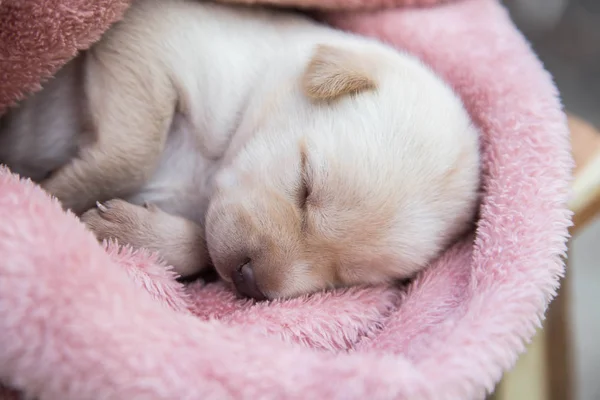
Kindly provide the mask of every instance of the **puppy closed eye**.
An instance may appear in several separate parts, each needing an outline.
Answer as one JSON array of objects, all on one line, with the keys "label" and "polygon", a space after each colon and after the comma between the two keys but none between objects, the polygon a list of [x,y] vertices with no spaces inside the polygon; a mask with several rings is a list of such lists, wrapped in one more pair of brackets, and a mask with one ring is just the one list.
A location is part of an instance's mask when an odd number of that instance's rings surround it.
[{"label": "puppy closed eye", "polygon": [[310,191],[308,185],[303,173],[303,176],[301,176],[297,194],[298,202],[300,209],[305,210],[306,208],[307,202],[310,195]]},{"label": "puppy closed eye", "polygon": [[308,219],[309,215],[308,204],[311,194],[309,184],[304,173],[302,173],[299,180],[297,188],[297,203],[300,212],[299,215],[301,222],[301,231],[306,232],[308,228]]},{"label": "puppy closed eye", "polygon": [[300,160],[301,160],[299,181],[298,190],[297,197],[298,195],[298,204],[301,209],[304,210],[306,209],[307,202],[310,195],[310,190],[308,178],[308,170],[307,166],[308,160],[306,144],[303,141],[300,145]]}]

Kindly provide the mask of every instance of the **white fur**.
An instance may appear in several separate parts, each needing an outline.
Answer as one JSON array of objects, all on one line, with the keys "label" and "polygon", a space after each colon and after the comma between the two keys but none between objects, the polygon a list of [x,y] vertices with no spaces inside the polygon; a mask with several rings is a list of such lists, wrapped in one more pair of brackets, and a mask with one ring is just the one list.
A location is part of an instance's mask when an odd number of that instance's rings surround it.
[{"label": "white fur", "polygon": [[[419,61],[377,42],[327,28],[296,14],[173,0],[138,0],[121,26],[108,35],[115,39],[137,40],[160,58],[178,92],[178,103],[158,169],[140,191],[128,198],[133,203],[153,202],[166,211],[206,224],[206,238],[212,259],[224,279],[247,256],[269,266],[255,266],[258,282],[269,297],[283,297],[342,284],[372,283],[409,276],[422,268],[470,224],[476,205],[479,166],[477,132],[461,102],[452,90]],[[377,87],[329,101],[312,100],[303,92],[301,79],[318,46],[324,44],[354,54]],[[311,196],[305,212],[296,207],[302,172],[299,147],[306,145]],[[44,134],[52,139],[64,136],[62,124],[55,124]],[[55,118],[68,119],[69,111],[54,110]],[[269,255],[261,253],[266,242],[274,244]],[[336,269],[330,274],[317,273],[318,268]],[[241,222],[240,215],[244,215],[251,227]]]}]

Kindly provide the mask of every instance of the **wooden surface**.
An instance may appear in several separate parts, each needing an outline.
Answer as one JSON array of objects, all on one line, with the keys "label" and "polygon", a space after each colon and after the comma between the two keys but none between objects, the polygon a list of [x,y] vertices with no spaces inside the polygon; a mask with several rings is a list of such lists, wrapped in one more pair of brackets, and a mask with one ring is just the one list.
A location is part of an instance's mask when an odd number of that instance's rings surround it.
[{"label": "wooden surface", "polygon": [[575,383],[575,368],[573,335],[573,323],[570,310],[572,306],[571,297],[572,282],[570,269],[567,261],[566,274],[561,283],[557,296],[548,309],[544,326],[544,346],[541,350],[545,352],[543,358],[546,364],[545,369],[546,373],[545,380],[546,400],[571,400],[576,399],[577,389]]},{"label": "wooden surface", "polygon": [[576,116],[572,115],[569,115],[568,121],[571,137],[572,152],[575,162],[574,176],[577,176],[590,161],[600,154],[600,133],[597,128]]},{"label": "wooden surface", "polygon": [[574,234],[600,215],[600,133],[597,129],[586,122],[574,116],[569,116],[569,126],[571,130],[571,139],[573,155],[575,161],[575,165],[573,187],[573,192],[570,207],[574,212],[572,234]]}]

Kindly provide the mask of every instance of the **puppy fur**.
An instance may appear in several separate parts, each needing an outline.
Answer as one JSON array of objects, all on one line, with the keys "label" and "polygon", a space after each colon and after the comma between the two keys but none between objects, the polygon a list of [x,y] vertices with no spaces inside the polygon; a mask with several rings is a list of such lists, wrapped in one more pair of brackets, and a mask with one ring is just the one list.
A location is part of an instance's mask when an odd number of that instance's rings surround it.
[{"label": "puppy fur", "polygon": [[99,239],[114,238],[121,243],[157,250],[181,275],[191,275],[212,264],[227,282],[240,267],[250,261],[256,284],[267,298],[285,298],[333,287],[384,282],[414,275],[471,226],[476,208],[479,179],[478,133],[460,100],[448,86],[419,61],[375,41],[330,29],[299,15],[282,11],[218,5],[189,0],[137,0],[122,21],[113,26],[100,42],[65,66],[50,83],[0,120],[0,160],[16,172],[33,179],[81,217]]}]

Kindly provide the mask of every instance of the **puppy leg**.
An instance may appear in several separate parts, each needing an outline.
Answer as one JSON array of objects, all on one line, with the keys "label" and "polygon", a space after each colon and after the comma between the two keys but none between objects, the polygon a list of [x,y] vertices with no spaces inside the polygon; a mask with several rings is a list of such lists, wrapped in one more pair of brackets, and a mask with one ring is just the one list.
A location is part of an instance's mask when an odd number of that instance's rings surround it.
[{"label": "puppy leg", "polygon": [[138,58],[101,47],[86,55],[84,67],[84,91],[86,98],[82,101],[88,114],[92,140],[80,149],[80,154],[41,183],[42,187],[60,200],[63,206],[79,214],[92,207],[97,202],[119,197],[125,197],[142,186],[155,170],[163,149],[176,104],[177,96],[170,80],[159,62],[142,54]]},{"label": "puppy leg", "polygon": [[126,244],[136,248],[145,248],[159,253],[166,262],[173,267],[176,272],[182,276],[188,276],[199,272],[210,264],[205,242],[203,229],[198,225],[186,219],[169,214],[152,205],[142,207],[117,199],[102,203],[98,203],[97,207],[86,212],[82,215],[81,219],[99,240],[110,239],[115,239],[121,244]]}]

